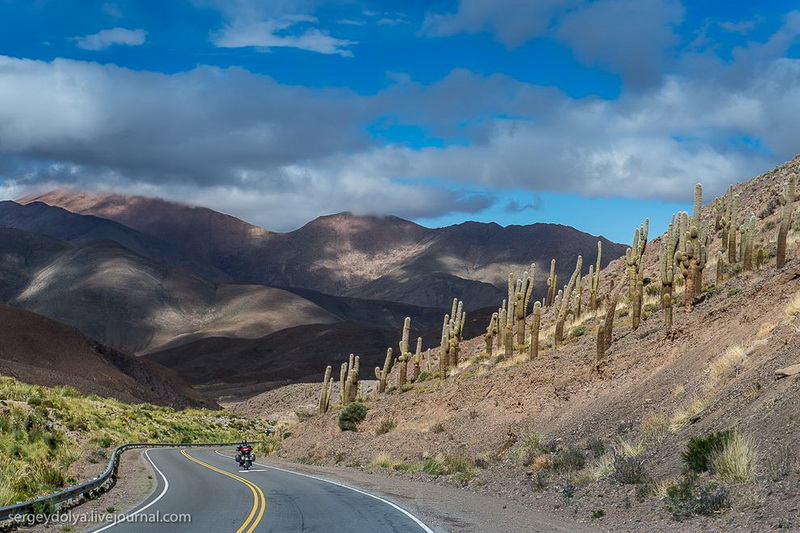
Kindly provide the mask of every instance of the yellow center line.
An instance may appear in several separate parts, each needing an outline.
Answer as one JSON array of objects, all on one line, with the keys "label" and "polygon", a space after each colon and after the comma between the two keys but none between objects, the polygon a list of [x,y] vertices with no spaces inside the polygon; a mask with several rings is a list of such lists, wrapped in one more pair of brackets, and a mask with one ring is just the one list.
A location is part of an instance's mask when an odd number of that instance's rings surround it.
[{"label": "yellow center line", "polygon": [[193,457],[184,449],[180,453],[192,461],[213,471],[222,474],[238,481],[246,485],[250,489],[253,494],[254,498],[253,508],[245,521],[235,533],[252,533],[262,519],[265,511],[266,502],[264,493],[259,486],[246,479],[215,467],[199,460]]}]

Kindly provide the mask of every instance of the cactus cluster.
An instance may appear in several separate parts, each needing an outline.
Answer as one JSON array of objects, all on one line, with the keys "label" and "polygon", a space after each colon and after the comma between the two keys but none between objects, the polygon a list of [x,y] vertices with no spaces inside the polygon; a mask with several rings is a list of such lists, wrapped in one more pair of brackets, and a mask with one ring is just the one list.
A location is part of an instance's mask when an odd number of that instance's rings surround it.
[{"label": "cactus cluster", "polygon": [[359,364],[360,358],[351,353],[348,360],[341,365],[340,374],[340,404],[344,406],[356,400],[359,393]]},{"label": "cactus cluster", "polygon": [[439,364],[439,374],[442,379],[446,378],[448,373],[448,369],[456,367],[459,363],[460,347],[460,342],[462,338],[464,325],[466,320],[466,314],[463,310],[463,302],[455,298],[452,305],[451,314],[444,317],[441,338]]}]

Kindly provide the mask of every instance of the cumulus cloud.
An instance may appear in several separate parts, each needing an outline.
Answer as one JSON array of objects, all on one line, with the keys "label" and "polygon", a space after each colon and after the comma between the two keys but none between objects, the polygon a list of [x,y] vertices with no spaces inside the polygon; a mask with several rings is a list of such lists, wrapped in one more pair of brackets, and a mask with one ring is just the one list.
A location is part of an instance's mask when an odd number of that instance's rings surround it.
[{"label": "cumulus cloud", "polygon": [[[460,69],[429,85],[418,83],[408,76],[394,76],[390,88],[367,97],[345,89],[313,89],[284,85],[268,77],[236,68],[199,67],[187,72],[164,74],[70,60],[38,61],[0,57],[0,174],[5,194],[16,196],[26,188],[71,185],[86,187],[101,184],[125,192],[156,195],[210,206],[278,230],[291,229],[320,214],[346,210],[431,218],[452,212],[477,212],[500,200],[474,191],[503,189],[572,192],[587,195],[645,197],[685,201],[696,181],[703,182],[709,194],[721,194],[729,183],[749,178],[796,154],[800,134],[800,60],[779,57],[800,30],[800,18],[792,14],[772,37],[736,51],[734,62],[722,62],[712,55],[695,54],[679,64],[678,71],[611,101],[598,98],[574,99],[555,89],[536,86],[502,75],[483,75]],[[437,147],[414,148],[369,137],[366,126],[389,114],[397,124],[419,127],[442,141]],[[529,209],[524,205],[505,205],[510,210]]]},{"label": "cumulus cloud", "polygon": [[72,38],[78,47],[86,50],[97,51],[104,50],[114,45],[140,46],[146,42],[147,31],[140,29],[133,30],[119,27],[102,30],[94,34]]}]

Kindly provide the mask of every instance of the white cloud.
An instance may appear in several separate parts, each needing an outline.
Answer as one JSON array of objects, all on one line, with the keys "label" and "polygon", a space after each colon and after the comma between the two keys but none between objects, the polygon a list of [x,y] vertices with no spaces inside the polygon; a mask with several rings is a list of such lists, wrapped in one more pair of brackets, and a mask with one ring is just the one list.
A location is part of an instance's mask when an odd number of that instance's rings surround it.
[{"label": "white cloud", "polygon": [[106,29],[94,34],[73,38],[78,47],[86,50],[97,51],[106,49],[113,45],[118,45],[139,46],[145,43],[147,31],[140,29],[133,30],[119,27],[110,29]]},{"label": "white cloud", "polygon": [[351,41],[334,38],[327,33],[316,28],[307,28],[296,35],[279,33],[297,26],[302,21],[283,19],[272,19],[263,21],[252,21],[238,20],[226,25],[218,32],[212,35],[212,41],[215,46],[222,48],[257,47],[264,48],[293,48],[325,54],[336,54],[348,57],[353,55],[349,47],[357,43]]}]

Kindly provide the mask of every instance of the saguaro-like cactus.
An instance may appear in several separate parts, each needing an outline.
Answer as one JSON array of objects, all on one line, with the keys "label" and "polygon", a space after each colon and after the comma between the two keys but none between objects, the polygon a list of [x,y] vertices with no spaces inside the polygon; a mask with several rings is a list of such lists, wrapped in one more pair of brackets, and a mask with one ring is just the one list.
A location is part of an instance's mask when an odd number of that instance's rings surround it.
[{"label": "saguaro-like cactus", "polygon": [[582,267],[582,257],[579,255],[576,262],[576,267],[564,291],[557,314],[554,337],[554,344],[556,347],[563,341],[563,333],[565,322],[567,317],[572,311],[570,305],[571,296]]},{"label": "saguaro-like cactus", "polygon": [[754,237],[756,221],[756,216],[750,211],[745,218],[740,245],[742,260],[742,270],[749,271],[753,269],[753,257]]},{"label": "saguaro-like cactus", "polygon": [[534,359],[538,357],[539,343],[539,335],[541,319],[541,305],[538,301],[534,303],[531,331],[531,339],[529,345],[529,359]]},{"label": "saguaro-like cactus", "polygon": [[490,322],[484,335],[485,345],[485,351],[487,356],[491,357],[493,353],[493,349],[494,339],[498,332],[498,322],[499,316],[496,311],[492,316]]},{"label": "saguaro-like cactus", "polygon": [[557,288],[557,276],[555,272],[556,260],[552,258],[550,269],[550,273],[547,279],[547,284],[548,290],[546,303],[548,307],[554,305]]},{"label": "saguaro-like cactus", "polygon": [[640,227],[635,230],[633,243],[632,247],[626,250],[626,263],[628,266],[628,278],[629,286],[628,295],[630,303],[634,302],[637,281],[641,276],[642,258],[644,254],[647,242],[649,227],[649,219],[646,218],[644,223]]},{"label": "saguaro-like cactus", "polygon": [[679,238],[678,234],[679,228],[674,214],[668,229],[666,236],[664,237],[660,251],[660,257],[662,292],[662,298],[665,322],[667,333],[671,330],[672,324],[672,306],[674,285],[675,263],[675,254],[678,244]]},{"label": "saguaro-like cactus", "polygon": [[350,354],[348,362],[342,363],[340,374],[340,404],[346,405],[354,401],[358,394],[358,378],[360,357]]},{"label": "saguaro-like cactus", "polygon": [[589,276],[591,281],[590,284],[590,311],[594,312],[597,308],[601,265],[602,247],[602,243],[598,239],[597,246],[597,254],[596,263],[592,272],[591,267]]},{"label": "saguaro-like cactus", "polygon": [[721,250],[717,252],[716,273],[715,285],[720,286],[724,281],[724,252]]},{"label": "saguaro-like cactus", "polygon": [[378,382],[378,393],[382,393],[386,391],[388,376],[391,370],[393,352],[391,347],[387,349],[386,357],[384,363],[383,368],[379,367],[375,367],[375,375]]},{"label": "saguaro-like cactus", "polygon": [[326,413],[329,409],[334,380],[331,376],[332,372],[332,366],[328,365],[326,369],[323,380],[318,405],[318,412],[322,414]]},{"label": "saguaro-like cactus", "polygon": [[620,286],[611,296],[607,294],[605,298],[606,306],[606,313],[604,321],[604,341],[605,351],[610,348],[613,338],[613,325],[616,312],[616,306],[618,301],[621,288]]},{"label": "saguaro-like cactus", "polygon": [[596,340],[596,356],[595,367],[597,368],[600,362],[604,357],[606,348],[605,339],[605,320],[601,320],[598,327],[597,331]]},{"label": "saguaro-like cactus", "polygon": [[421,371],[422,347],[423,341],[422,337],[418,337],[416,347],[415,353],[413,357],[412,380],[415,381],[420,377]]},{"label": "saguaro-like cactus", "polygon": [[795,176],[791,175],[785,184],[783,194],[779,197],[779,201],[782,207],[780,223],[777,240],[777,249],[776,262],[777,268],[781,268],[785,265],[786,259],[786,243],[791,223],[793,212],[793,203],[796,197],[795,190]]},{"label": "saguaro-like cactus", "polygon": [[406,316],[404,323],[402,334],[402,337],[399,343],[400,353],[398,357],[398,365],[399,369],[397,386],[401,387],[406,384],[408,372],[408,363],[412,356],[409,343],[410,337],[410,332],[411,318]]}]

